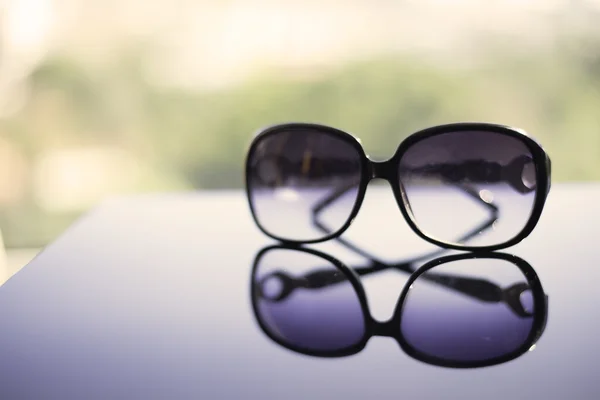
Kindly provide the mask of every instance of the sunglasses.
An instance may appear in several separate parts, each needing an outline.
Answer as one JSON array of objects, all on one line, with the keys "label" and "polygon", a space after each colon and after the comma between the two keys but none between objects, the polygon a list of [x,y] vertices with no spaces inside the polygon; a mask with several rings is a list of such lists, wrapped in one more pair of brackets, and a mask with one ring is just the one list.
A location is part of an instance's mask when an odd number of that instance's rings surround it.
[{"label": "sunglasses", "polygon": [[338,237],[348,229],[359,210],[365,196],[367,186],[372,179],[381,178],[389,182],[402,215],[412,230],[422,238],[443,248],[459,250],[496,250],[512,246],[527,237],[535,227],[541,215],[550,187],[551,162],[543,148],[521,130],[505,126],[483,123],[461,123],[436,126],[414,133],[401,142],[394,155],[388,161],[374,161],[369,158],[357,138],[333,127],[306,123],[290,123],[265,128],[255,137],[248,151],[245,170],[247,195],[253,219],[262,232],[275,239],[288,244],[304,244],[321,242]]},{"label": "sunglasses", "polygon": [[385,336],[395,338],[404,352],[413,358],[434,365],[457,368],[469,368],[489,366],[510,361],[527,352],[539,340],[546,326],[548,302],[540,281],[531,265],[518,257],[501,253],[468,253],[437,258],[425,264],[411,275],[401,293],[392,318],[386,322],[378,322],[371,316],[364,289],[354,271],[332,256],[312,249],[275,245],[263,249],[256,255],[251,277],[251,301],[256,320],[261,329],[271,340],[292,351],[316,357],[341,357],[355,354],[363,350],[372,336]]}]

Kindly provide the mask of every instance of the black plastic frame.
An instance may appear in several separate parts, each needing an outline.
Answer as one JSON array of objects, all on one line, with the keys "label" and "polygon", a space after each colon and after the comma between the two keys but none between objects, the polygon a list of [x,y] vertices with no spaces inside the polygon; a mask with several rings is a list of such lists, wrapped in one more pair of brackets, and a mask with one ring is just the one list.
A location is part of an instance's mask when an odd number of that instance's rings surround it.
[{"label": "black plastic frame", "polygon": [[[530,234],[537,224],[542,213],[551,185],[551,160],[540,144],[520,129],[503,125],[477,122],[463,122],[434,126],[414,133],[403,140],[392,157],[385,161],[373,161],[366,154],[358,138],[344,131],[325,125],[310,123],[289,123],[270,126],[260,131],[253,140],[248,151],[245,166],[246,194],[253,219],[260,230],[266,235],[285,244],[305,244],[318,243],[339,237],[348,229],[357,215],[364,199],[367,187],[370,181],[377,178],[384,179],[390,183],[397,203],[404,218],[412,230],[421,238],[443,248],[467,251],[493,251],[507,248],[520,242]],[[488,132],[506,135],[522,141],[530,150],[536,170],[536,193],[531,215],[521,231],[511,239],[499,244],[484,246],[469,246],[440,240],[422,231],[418,227],[398,178],[399,163],[406,151],[415,143],[434,136],[458,131],[465,132],[471,131]],[[333,135],[349,143],[356,149],[361,161],[361,177],[356,200],[353,209],[344,225],[338,230],[316,240],[300,241],[283,238],[269,232],[260,224],[253,205],[249,181],[250,161],[257,145],[265,138],[287,130],[316,130],[326,134]]]},{"label": "black plastic frame", "polygon": [[[267,337],[279,345],[294,352],[314,357],[333,358],[350,356],[361,352],[373,336],[381,336],[394,338],[404,353],[414,359],[428,364],[442,367],[462,369],[469,368],[481,368],[505,363],[515,359],[526,353],[535,345],[542,335],[546,326],[548,314],[548,297],[545,293],[538,275],[530,264],[521,258],[507,253],[491,252],[464,253],[440,257],[428,262],[411,274],[400,295],[393,314],[392,318],[384,322],[376,321],[371,315],[365,291],[357,274],[342,262],[331,255],[310,248],[284,245],[273,245],[261,249],[255,257],[251,273],[250,286],[251,304],[256,321],[260,328]],[[484,259],[500,259],[511,263],[518,267],[525,277],[533,295],[534,303],[534,310],[532,328],[530,334],[520,347],[511,352],[501,356],[482,361],[461,361],[441,359],[421,352],[410,345],[404,338],[401,331],[402,311],[406,297],[414,281],[427,271],[442,264],[462,260],[479,258]],[[364,320],[365,332],[363,338],[354,345],[343,349],[331,351],[317,351],[295,346],[272,334],[261,318],[256,303],[258,296],[254,278],[261,261],[265,254],[275,249],[281,249],[304,252],[319,257],[332,264],[342,272],[352,286],[359,300]]]}]

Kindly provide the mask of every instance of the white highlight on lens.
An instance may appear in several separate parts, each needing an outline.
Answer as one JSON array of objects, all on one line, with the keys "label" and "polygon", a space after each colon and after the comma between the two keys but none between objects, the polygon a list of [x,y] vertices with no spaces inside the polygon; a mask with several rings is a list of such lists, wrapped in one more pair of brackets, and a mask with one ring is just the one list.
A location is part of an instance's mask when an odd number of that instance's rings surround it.
[{"label": "white highlight on lens", "polygon": [[479,191],[479,196],[481,199],[482,200],[487,203],[490,204],[494,201],[494,197],[492,192],[484,189]]},{"label": "white highlight on lens", "polygon": [[491,231],[496,231],[498,228],[499,221],[497,220],[495,220],[492,225],[491,229],[493,230]]},{"label": "white highlight on lens", "polygon": [[281,280],[275,277],[272,277],[263,282],[263,291],[265,295],[269,298],[277,298],[281,293],[283,289],[283,284]]},{"label": "white highlight on lens", "polygon": [[534,189],[536,187],[536,183],[535,174],[536,173],[534,164],[532,163],[527,163],[523,168],[523,170],[521,176],[522,181],[525,186],[530,189]]},{"label": "white highlight on lens", "polygon": [[295,202],[299,200],[300,200],[300,196],[297,191],[294,190],[289,188],[283,188],[279,189],[276,189],[274,194],[276,199],[278,200],[282,200],[288,202]]}]

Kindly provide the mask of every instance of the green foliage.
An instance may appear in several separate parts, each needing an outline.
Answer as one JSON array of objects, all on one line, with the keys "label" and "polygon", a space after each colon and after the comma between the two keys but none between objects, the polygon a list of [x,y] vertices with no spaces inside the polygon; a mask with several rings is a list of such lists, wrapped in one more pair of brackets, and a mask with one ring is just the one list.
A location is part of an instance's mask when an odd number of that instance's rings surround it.
[{"label": "green foliage", "polygon": [[[565,47],[558,47],[553,51],[517,55],[501,50],[468,67],[456,67],[449,61],[426,61],[413,57],[388,57],[360,62],[310,76],[297,76],[270,70],[238,86],[218,91],[187,90],[158,87],[144,77],[143,59],[127,54],[118,63],[92,69],[77,61],[61,58],[49,59],[30,76],[31,95],[27,104],[19,114],[0,123],[0,131],[13,140],[31,158],[49,146],[99,144],[109,144],[129,150],[150,167],[150,175],[138,190],[159,190],[186,187],[191,189],[236,188],[242,187],[245,150],[257,129],[271,124],[290,121],[309,121],[333,125],[360,136],[369,154],[378,159],[389,157],[402,139],[414,131],[431,125],[465,120],[497,122],[524,128],[544,145],[553,159],[553,180],[558,181],[600,180],[600,79],[597,54],[571,52],[565,58]],[[0,211],[8,244],[21,243],[22,231],[38,229],[46,239],[51,226],[64,226],[64,222],[48,224],[30,199],[19,207]],[[14,215],[40,216],[35,227],[32,219],[23,217],[19,229],[10,229],[17,225]]]}]

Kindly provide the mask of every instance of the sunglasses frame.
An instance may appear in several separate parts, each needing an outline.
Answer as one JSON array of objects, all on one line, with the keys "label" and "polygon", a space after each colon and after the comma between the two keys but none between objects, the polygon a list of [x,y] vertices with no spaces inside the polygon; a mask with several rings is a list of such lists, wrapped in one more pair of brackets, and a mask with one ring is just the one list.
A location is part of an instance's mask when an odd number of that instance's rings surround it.
[{"label": "sunglasses frame", "polygon": [[[413,359],[427,364],[441,367],[461,369],[486,367],[509,362],[521,356],[532,349],[542,335],[546,327],[548,312],[548,297],[545,293],[538,275],[530,264],[521,258],[511,254],[494,252],[464,253],[440,257],[426,263],[411,274],[408,280],[404,286],[396,304],[393,315],[388,321],[382,322],[377,321],[372,317],[364,288],[357,274],[342,262],[334,257],[317,250],[303,247],[284,245],[273,245],[261,249],[255,257],[251,273],[250,286],[251,303],[256,322],[268,338],[284,348],[303,355],[325,358],[337,358],[355,355],[363,350],[371,338],[375,336],[391,337],[396,340],[403,352]],[[463,361],[449,360],[429,355],[418,350],[408,343],[404,337],[401,329],[403,309],[411,286],[420,276],[431,269],[443,264],[467,259],[498,259],[507,261],[518,267],[525,277],[533,295],[534,309],[532,327],[528,336],[519,347],[511,352],[485,360],[473,361]],[[274,335],[268,328],[260,316],[257,303],[257,289],[254,278],[261,261],[265,254],[276,249],[299,251],[319,257],[330,263],[342,272],[351,284],[360,303],[365,331],[361,340],[352,346],[336,350],[311,350],[291,344]]]},{"label": "sunglasses frame", "polygon": [[[442,248],[467,251],[491,251],[503,249],[519,243],[531,233],[537,224],[542,213],[551,185],[551,160],[540,144],[522,130],[503,125],[473,122],[463,122],[435,126],[413,133],[401,142],[393,156],[385,161],[373,161],[365,152],[360,140],[349,133],[329,126],[312,123],[289,123],[274,125],[259,131],[251,143],[247,154],[245,166],[245,178],[246,194],[253,219],[260,230],[266,235],[283,243],[293,245],[319,243],[339,237],[349,228],[361,208],[369,181],[378,178],[388,181],[392,188],[396,202],[404,218],[412,230],[421,238]],[[536,171],[536,192],[532,210],[529,219],[520,232],[511,239],[499,244],[482,246],[468,246],[441,240],[419,229],[398,176],[399,164],[402,157],[411,146],[421,141],[437,135],[458,132],[468,132],[470,131],[487,132],[505,135],[519,140],[525,144],[531,153]],[[250,162],[257,146],[264,139],[283,131],[304,130],[308,129],[334,136],[353,146],[360,158],[361,174],[356,201],[347,220],[341,228],[319,239],[309,240],[292,240],[277,236],[267,231],[260,223],[252,200],[250,180],[251,167]]]}]

